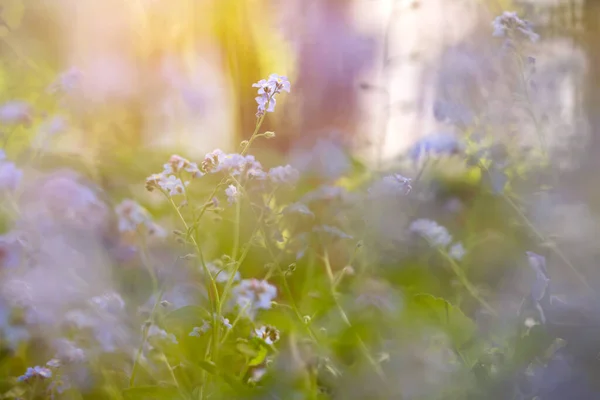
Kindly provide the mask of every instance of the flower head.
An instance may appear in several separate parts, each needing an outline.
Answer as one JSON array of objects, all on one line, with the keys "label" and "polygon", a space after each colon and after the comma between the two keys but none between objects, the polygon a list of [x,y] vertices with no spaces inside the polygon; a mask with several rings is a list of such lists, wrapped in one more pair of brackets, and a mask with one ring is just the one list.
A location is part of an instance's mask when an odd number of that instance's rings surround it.
[{"label": "flower head", "polygon": [[264,280],[250,279],[244,279],[232,291],[236,303],[252,320],[259,309],[270,309],[272,300],[277,296],[277,288]]},{"label": "flower head", "polygon": [[26,382],[33,379],[37,378],[44,379],[48,379],[52,377],[52,371],[45,367],[36,366],[27,368],[25,374],[16,379],[20,382]]},{"label": "flower head", "polygon": [[452,237],[446,228],[436,223],[435,221],[427,219],[419,219],[412,222],[409,229],[426,239],[433,247],[441,247],[445,248],[452,243]]},{"label": "flower head", "polygon": [[254,336],[264,340],[264,342],[270,345],[274,344],[279,340],[280,336],[280,332],[274,327],[269,325],[266,325],[254,330]]},{"label": "flower head", "polygon": [[516,12],[511,12],[505,11],[502,15],[496,17],[492,23],[493,30],[493,36],[498,37],[504,37],[508,35],[512,32],[516,33],[517,32],[526,37],[532,42],[539,40],[539,35],[533,31],[532,27],[530,22],[519,18]]},{"label": "flower head", "polygon": [[258,88],[258,92],[259,96],[255,97],[258,104],[257,116],[264,115],[265,112],[273,112],[275,108],[276,102],[275,95],[281,93],[281,91],[290,92],[291,86],[287,77],[276,74],[271,74],[268,80],[263,79],[251,86]]},{"label": "flower head", "polygon": [[240,194],[236,186],[234,185],[229,185],[227,189],[226,188],[225,193],[227,196],[229,204],[233,204],[237,202],[238,199]]}]

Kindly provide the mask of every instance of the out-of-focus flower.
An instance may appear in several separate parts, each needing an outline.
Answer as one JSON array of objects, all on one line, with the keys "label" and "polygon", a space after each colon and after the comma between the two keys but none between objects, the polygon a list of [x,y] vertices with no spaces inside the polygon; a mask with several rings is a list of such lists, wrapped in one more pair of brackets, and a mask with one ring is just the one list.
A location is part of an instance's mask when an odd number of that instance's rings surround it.
[{"label": "out-of-focus flower", "polygon": [[187,186],[188,182],[183,183],[181,180],[173,175],[170,175],[165,178],[159,181],[159,186],[171,196],[180,195],[185,192],[185,186]]},{"label": "out-of-focus flower", "polygon": [[136,232],[138,228],[143,226],[149,235],[161,237],[165,235],[165,231],[153,221],[148,211],[136,202],[130,199],[124,199],[115,209],[118,219],[119,232]]},{"label": "out-of-focus flower", "polygon": [[156,338],[160,340],[167,341],[176,344],[178,343],[177,339],[174,334],[167,333],[166,331],[153,324],[148,329],[147,334],[148,338]]},{"label": "out-of-focus flower", "polygon": [[32,117],[32,111],[31,107],[27,102],[21,101],[10,101],[5,103],[0,106],[0,123],[8,125],[12,125],[23,124],[27,125],[31,123]]},{"label": "out-of-focus flower", "polygon": [[[66,339],[59,339],[55,341],[54,346],[56,350],[55,358],[50,361],[57,360],[60,364],[79,363],[85,361],[86,357],[84,350],[76,346],[73,342]],[[52,366],[49,361],[47,364],[48,366]]]},{"label": "out-of-focus flower", "polygon": [[22,170],[17,167],[13,162],[5,161],[0,161],[0,191],[15,190],[19,185],[22,179],[23,174]]},{"label": "out-of-focus flower", "polygon": [[25,374],[16,379],[20,382],[26,382],[30,380],[35,378],[48,379],[52,377],[52,371],[45,367],[36,366],[27,368]]},{"label": "out-of-focus flower", "polygon": [[206,155],[200,169],[206,173],[215,173],[224,172],[234,176],[238,176],[245,175],[257,179],[264,179],[265,175],[260,162],[256,161],[255,157],[251,155],[244,156],[240,154],[236,153],[227,154],[219,149],[217,149]]},{"label": "out-of-focus flower", "polygon": [[298,181],[299,177],[299,172],[295,169],[289,165],[284,166],[280,166],[276,167],[270,169],[268,175],[270,180],[275,184],[283,184],[294,185]]},{"label": "out-of-focus flower", "polygon": [[285,214],[299,214],[309,216],[313,216],[314,218],[314,213],[304,204],[297,202],[290,205],[283,210],[284,215]]},{"label": "out-of-focus flower", "polygon": [[[231,274],[226,268],[224,268],[220,260],[206,264],[208,269],[217,283],[225,283],[229,281]],[[233,278],[233,282],[240,281],[241,277],[240,273],[236,272]]]},{"label": "out-of-focus flower", "polygon": [[277,296],[277,288],[264,280],[251,279],[247,279],[241,281],[232,291],[233,298],[240,309],[245,310],[246,315],[253,320],[258,310],[263,309],[270,309],[272,300]]},{"label": "out-of-focus flower", "polygon": [[227,189],[225,189],[225,193],[228,199],[229,204],[233,204],[237,202],[238,199],[240,194],[236,186],[234,185],[229,185]]},{"label": "out-of-focus flower", "polygon": [[493,36],[498,37],[506,37],[512,32],[518,32],[528,38],[531,42],[535,42],[539,40],[539,35],[533,31],[532,27],[530,22],[519,18],[516,12],[505,11],[501,15],[496,17],[492,23],[493,30]]},{"label": "out-of-focus flower", "polygon": [[125,308],[125,303],[122,297],[117,293],[113,292],[109,292],[98,296],[92,297],[89,302],[94,306],[100,309],[111,313],[115,313],[119,312]]},{"label": "out-of-focus flower", "polygon": [[375,183],[369,190],[369,194],[372,196],[399,195],[407,195],[412,189],[411,183],[411,179],[403,176],[399,174],[393,174],[384,177],[380,180]]},{"label": "out-of-focus flower", "polygon": [[463,143],[454,135],[446,133],[439,133],[426,136],[418,140],[412,147],[410,151],[410,155],[413,160],[418,160],[431,155],[449,155],[459,153],[464,147]]},{"label": "out-of-focus flower", "polygon": [[83,76],[82,71],[75,67],[72,67],[67,70],[61,73],[53,83],[47,88],[50,93],[57,93],[59,92],[67,94],[71,93],[76,90],[80,87]]},{"label": "out-of-focus flower", "polygon": [[266,325],[259,328],[255,329],[254,333],[255,337],[262,339],[266,343],[270,345],[274,344],[279,340],[280,336],[280,332],[274,326]]},{"label": "out-of-focus flower", "polygon": [[304,174],[313,174],[329,181],[337,179],[349,171],[351,167],[350,159],[342,147],[332,139],[327,139],[319,138],[313,146],[307,149],[303,148],[293,149],[291,156],[291,164]]},{"label": "out-of-focus flower", "polygon": [[461,260],[464,256],[466,254],[466,250],[465,250],[463,245],[459,242],[452,245],[449,250],[448,254],[453,258],[457,260]]},{"label": "out-of-focus flower", "polygon": [[452,237],[446,228],[438,224],[435,221],[427,219],[419,219],[412,222],[409,229],[414,232],[425,238],[432,246],[445,248],[452,243]]},{"label": "out-of-focus flower", "polygon": [[12,268],[16,267],[20,264],[21,260],[22,246],[20,242],[19,237],[14,233],[8,233],[0,236],[0,267],[5,268]]}]

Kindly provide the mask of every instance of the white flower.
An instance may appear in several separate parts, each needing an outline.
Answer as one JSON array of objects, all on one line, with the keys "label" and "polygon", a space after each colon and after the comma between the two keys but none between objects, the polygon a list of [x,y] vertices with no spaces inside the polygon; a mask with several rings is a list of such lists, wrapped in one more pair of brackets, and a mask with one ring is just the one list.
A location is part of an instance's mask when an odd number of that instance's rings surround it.
[{"label": "white flower", "polygon": [[276,287],[263,280],[251,279],[244,279],[232,290],[233,297],[237,305],[246,312],[250,319],[253,319],[259,309],[270,309],[272,300],[277,296],[277,291]]},{"label": "white flower", "polygon": [[373,196],[388,195],[407,195],[412,189],[411,184],[411,179],[405,177],[399,174],[393,174],[384,177],[373,185],[369,190],[369,194]]},{"label": "white flower", "polygon": [[268,325],[259,328],[255,329],[254,334],[257,337],[263,340],[268,344],[271,345],[275,343],[280,339],[280,333],[275,327]]},{"label": "white flower", "polygon": [[90,303],[95,306],[102,310],[107,311],[113,313],[119,312],[125,308],[125,303],[121,296],[117,293],[113,292],[109,292],[99,296],[96,296],[90,299]]},{"label": "white flower", "polygon": [[233,185],[229,185],[227,189],[226,188],[225,193],[227,196],[229,203],[232,204],[236,203],[238,198],[239,198],[239,193],[237,187]]},{"label": "white flower", "polygon": [[268,80],[263,79],[251,86],[258,88],[258,92],[259,96],[256,99],[258,106],[257,116],[263,115],[266,112],[273,112],[276,104],[275,95],[280,93],[282,91],[290,92],[291,86],[287,77],[276,74],[271,74]]},{"label": "white flower", "polygon": [[[231,274],[224,268],[220,268],[217,264],[213,263],[208,263],[206,266],[217,283],[225,283],[229,281]],[[240,281],[241,277],[239,271],[235,273],[233,278],[233,282]]]},{"label": "white flower", "polygon": [[434,221],[427,219],[419,219],[411,223],[409,230],[414,232],[425,238],[432,246],[446,248],[452,241],[452,237],[445,227],[441,226]]},{"label": "white flower", "polygon": [[199,169],[196,163],[193,163],[186,159],[178,155],[172,155],[168,163],[164,164],[163,174],[167,176],[172,175],[176,175],[183,171],[190,173],[192,177],[196,178],[200,177],[204,175]]},{"label": "white flower", "polygon": [[299,172],[295,169],[289,165],[275,167],[270,169],[268,175],[270,180],[275,184],[286,184],[293,185],[298,181],[299,177]]},{"label": "white flower", "polygon": [[173,175],[169,175],[169,176],[163,179],[158,182],[159,186],[171,196],[179,195],[185,193],[185,186],[187,186],[188,182],[183,183],[180,179]]},{"label": "white flower", "polygon": [[466,251],[463,246],[462,243],[458,242],[460,243],[456,243],[450,247],[449,252],[448,254],[453,258],[457,260],[461,260],[464,256],[466,253]]}]

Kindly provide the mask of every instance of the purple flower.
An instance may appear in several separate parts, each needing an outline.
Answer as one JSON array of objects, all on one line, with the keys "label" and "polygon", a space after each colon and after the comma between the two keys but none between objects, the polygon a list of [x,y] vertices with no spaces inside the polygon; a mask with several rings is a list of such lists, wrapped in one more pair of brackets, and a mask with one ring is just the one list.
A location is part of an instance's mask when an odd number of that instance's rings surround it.
[{"label": "purple flower", "polygon": [[44,367],[36,366],[32,368],[32,367],[27,368],[25,374],[16,379],[20,382],[26,382],[34,378],[38,377],[43,379],[47,379],[52,377],[52,371]]}]

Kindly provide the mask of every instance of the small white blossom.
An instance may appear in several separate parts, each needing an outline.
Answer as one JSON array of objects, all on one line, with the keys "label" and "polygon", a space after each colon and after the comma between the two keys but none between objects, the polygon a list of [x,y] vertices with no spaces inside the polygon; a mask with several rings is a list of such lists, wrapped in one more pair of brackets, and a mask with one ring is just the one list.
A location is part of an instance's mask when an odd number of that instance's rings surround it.
[{"label": "small white blossom", "polygon": [[185,186],[187,186],[188,182],[183,183],[180,179],[173,175],[170,175],[160,181],[159,182],[159,186],[171,196],[180,195],[185,192]]},{"label": "small white blossom", "polygon": [[117,313],[125,308],[125,303],[121,296],[117,293],[113,292],[109,292],[99,296],[96,296],[90,299],[90,303],[101,310],[106,311],[113,313]]},{"label": "small white blossom", "polygon": [[[207,263],[207,267],[214,279],[218,283],[224,283],[228,282],[231,276],[231,273],[221,266],[218,265],[216,260],[214,263]],[[241,276],[237,270],[233,278],[233,283],[241,280]]]},{"label": "small white blossom", "polygon": [[452,241],[452,237],[446,228],[429,219],[419,219],[411,223],[409,230],[414,232],[425,238],[432,246],[446,248]]},{"label": "small white blossom", "polygon": [[257,337],[263,340],[268,344],[271,345],[275,343],[280,339],[280,333],[275,327],[268,325],[259,328],[255,329],[254,334]]},{"label": "small white blossom", "polygon": [[247,279],[241,281],[232,291],[233,297],[237,305],[246,312],[250,319],[253,319],[259,309],[271,309],[271,303],[277,295],[277,291],[276,287],[263,280],[251,279]]},{"label": "small white blossom", "polygon": [[399,174],[393,174],[384,177],[380,180],[375,183],[369,190],[369,194],[372,196],[399,195],[407,195],[412,189],[411,183],[411,179],[403,176]]},{"label": "small white blossom", "polygon": [[255,98],[258,104],[257,116],[261,116],[266,112],[273,112],[275,108],[276,102],[275,95],[281,93],[281,91],[290,92],[291,86],[287,77],[276,74],[271,74],[268,80],[263,79],[251,86],[258,88],[258,92],[259,96]]},{"label": "small white blossom", "polygon": [[199,337],[203,334],[207,332],[211,329],[211,323],[205,320],[204,322],[203,320],[203,325],[200,327],[194,327],[192,331],[188,335],[194,337]]}]

